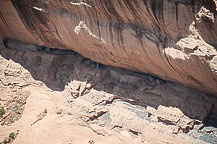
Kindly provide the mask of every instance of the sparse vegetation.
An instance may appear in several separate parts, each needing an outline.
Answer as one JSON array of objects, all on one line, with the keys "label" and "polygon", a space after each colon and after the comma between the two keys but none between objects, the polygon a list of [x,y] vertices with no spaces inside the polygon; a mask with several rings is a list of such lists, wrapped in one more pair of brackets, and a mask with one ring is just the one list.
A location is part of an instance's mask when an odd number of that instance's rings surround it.
[{"label": "sparse vegetation", "polygon": [[4,115],[5,113],[4,107],[0,107],[0,117]]},{"label": "sparse vegetation", "polygon": [[19,132],[19,130],[16,131],[18,132],[11,132],[7,138],[6,136],[2,142],[0,142],[0,144],[11,144],[17,136]]},{"label": "sparse vegetation", "polygon": [[5,88],[0,88],[0,93],[2,92],[6,92],[2,94],[7,96],[11,98],[10,99],[2,101],[0,99],[0,125],[10,125],[16,121],[19,120],[22,115],[23,112],[25,107],[24,106],[28,97],[31,94],[27,91],[23,90],[9,90]]},{"label": "sparse vegetation", "polygon": [[9,134],[9,138],[14,139],[15,137],[15,133],[13,132]]}]

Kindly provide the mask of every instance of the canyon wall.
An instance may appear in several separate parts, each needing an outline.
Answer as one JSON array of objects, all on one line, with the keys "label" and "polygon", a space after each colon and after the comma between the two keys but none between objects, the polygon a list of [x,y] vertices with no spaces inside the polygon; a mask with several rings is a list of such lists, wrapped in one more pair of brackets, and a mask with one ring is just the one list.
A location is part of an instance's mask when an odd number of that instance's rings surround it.
[{"label": "canyon wall", "polygon": [[214,1],[208,0],[112,0],[85,0],[83,1],[73,0],[0,0],[0,37],[6,43],[7,38],[25,43],[35,44],[40,46],[68,50],[73,50],[94,61],[108,65],[125,68],[140,72],[149,73],[167,80],[178,82],[217,95],[217,27],[216,6]]}]

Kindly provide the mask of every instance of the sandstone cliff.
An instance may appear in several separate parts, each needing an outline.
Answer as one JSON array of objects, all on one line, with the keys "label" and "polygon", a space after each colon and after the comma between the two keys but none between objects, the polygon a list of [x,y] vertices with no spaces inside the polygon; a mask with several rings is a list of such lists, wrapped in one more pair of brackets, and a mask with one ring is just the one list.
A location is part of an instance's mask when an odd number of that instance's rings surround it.
[{"label": "sandstone cliff", "polygon": [[[11,49],[2,49],[0,46],[0,142],[9,141],[15,144],[117,144],[191,144],[195,143],[202,144],[215,144],[217,141],[217,97],[206,94],[192,88],[188,88],[176,83],[170,82],[148,75],[134,72],[124,69],[116,68],[95,63],[75,53],[65,53],[65,51],[44,49],[38,52],[24,51],[10,45]],[[7,138],[12,131],[15,137],[11,140]],[[27,45],[17,43],[17,46],[27,47]],[[34,45],[28,45],[33,51]],[[1,113],[1,108],[4,108],[4,113]]]},{"label": "sandstone cliff", "polygon": [[109,65],[130,69],[136,71],[148,73],[155,75],[167,80],[177,81],[184,84],[189,85],[213,94],[217,96],[217,54],[216,50],[217,46],[217,27],[216,6],[214,1],[208,0],[112,0],[85,0],[83,1],[73,0],[0,0],[0,30],[2,39],[12,39],[26,43],[37,44],[37,45],[60,49],[73,50],[97,62]]}]

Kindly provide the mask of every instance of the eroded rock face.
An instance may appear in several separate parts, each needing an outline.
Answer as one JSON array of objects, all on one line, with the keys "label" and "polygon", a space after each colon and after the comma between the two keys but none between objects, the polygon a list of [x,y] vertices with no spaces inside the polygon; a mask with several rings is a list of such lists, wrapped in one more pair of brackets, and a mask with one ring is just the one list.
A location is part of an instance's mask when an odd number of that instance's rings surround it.
[{"label": "eroded rock face", "polygon": [[[128,143],[132,144],[155,143],[159,144],[168,143],[176,143],[180,144],[187,143],[216,143],[217,137],[217,98],[210,95],[182,85],[167,81],[145,74],[134,72],[124,69],[116,68],[96,63],[84,58],[77,54],[68,54],[53,50],[49,52],[46,50],[37,52],[23,51],[14,46],[14,49],[0,49],[0,108],[4,106],[5,112],[1,120],[5,126],[0,126],[0,142],[12,132],[20,131],[14,142],[19,144],[32,143],[44,143],[49,144],[58,143],[65,144],[74,143],[117,144],[124,144]],[[16,121],[8,128],[7,121],[10,126],[10,120]]]},{"label": "eroded rock face", "polygon": [[216,6],[214,1],[208,0],[161,0],[157,1],[153,0],[136,0],[132,1],[126,0],[96,0],[92,1],[88,0],[81,1],[57,0],[38,0],[34,1],[26,0],[1,0],[0,7],[0,30],[2,34],[2,39],[7,38],[48,47],[63,49],[71,49],[95,61],[108,65],[126,68],[131,70],[153,74],[167,80],[177,81],[200,89],[213,94],[217,96],[217,54],[216,50],[217,46],[217,29]]}]

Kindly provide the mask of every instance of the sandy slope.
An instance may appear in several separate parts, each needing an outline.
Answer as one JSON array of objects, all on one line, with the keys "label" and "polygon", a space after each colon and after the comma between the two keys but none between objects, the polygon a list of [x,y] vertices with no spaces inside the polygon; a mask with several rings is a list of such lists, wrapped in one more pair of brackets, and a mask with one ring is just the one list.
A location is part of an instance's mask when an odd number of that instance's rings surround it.
[{"label": "sandy slope", "polygon": [[[26,88],[31,91],[31,96],[28,98],[22,118],[9,127],[2,127],[0,130],[0,139],[2,139],[9,134],[9,133],[18,129],[20,131],[18,136],[14,142],[15,144],[28,143],[34,144],[43,143],[49,144],[56,143],[89,143],[87,142],[93,140],[96,142],[101,142],[105,143],[105,137],[104,139],[100,136],[93,132],[91,129],[77,125],[78,124],[73,124],[72,117],[67,115],[58,115],[57,112],[60,105],[64,107],[64,103],[62,99],[61,95],[57,94],[49,93],[42,88]],[[31,124],[37,119],[36,117],[38,114],[44,111],[46,108],[48,112],[44,118],[36,123],[32,127]]]},{"label": "sandy slope", "polygon": [[[85,126],[81,126],[75,123],[72,116],[69,114],[57,114],[61,107],[66,108],[64,101],[61,94],[57,92],[51,92],[47,89],[43,88],[27,87],[27,90],[31,91],[31,94],[27,101],[24,112],[21,119],[13,124],[12,126],[7,126],[1,127],[0,132],[0,138],[1,140],[8,136],[13,131],[19,130],[18,137],[15,139],[14,144],[55,144],[53,143],[62,144],[84,144],[93,143],[98,144],[96,143],[104,144],[109,143],[107,144],[116,143],[140,143],[139,140],[133,140],[128,132],[122,132],[122,134],[117,133],[113,136],[107,137],[99,135],[94,132],[89,128]],[[35,117],[39,114],[45,110],[43,109],[47,109],[47,115],[41,120],[36,123],[32,126],[31,125],[37,118]]]}]

